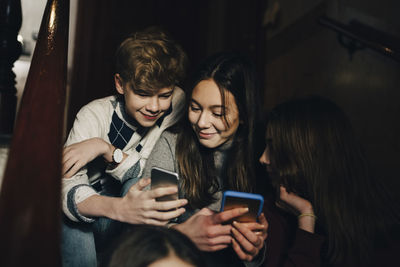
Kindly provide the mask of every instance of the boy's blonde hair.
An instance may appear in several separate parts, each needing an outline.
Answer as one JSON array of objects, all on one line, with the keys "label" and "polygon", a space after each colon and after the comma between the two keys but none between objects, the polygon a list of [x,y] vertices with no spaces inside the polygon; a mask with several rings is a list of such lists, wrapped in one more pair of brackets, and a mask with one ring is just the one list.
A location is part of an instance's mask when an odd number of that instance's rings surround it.
[{"label": "boy's blonde hair", "polygon": [[133,90],[143,90],[155,92],[162,88],[168,87],[172,87],[178,84],[184,79],[187,62],[187,56],[179,44],[172,40],[167,33],[156,27],[151,27],[142,31],[134,33],[122,42],[116,52],[116,71],[120,76],[125,84],[129,82]]}]

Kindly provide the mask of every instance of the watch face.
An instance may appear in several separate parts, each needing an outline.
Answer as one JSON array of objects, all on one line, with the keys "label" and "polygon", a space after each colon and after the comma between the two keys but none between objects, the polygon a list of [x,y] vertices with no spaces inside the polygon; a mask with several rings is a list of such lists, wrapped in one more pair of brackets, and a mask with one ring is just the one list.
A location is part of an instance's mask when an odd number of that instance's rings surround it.
[{"label": "watch face", "polygon": [[115,163],[119,163],[121,162],[123,158],[123,154],[121,149],[118,148],[114,150],[113,155],[113,159]]}]

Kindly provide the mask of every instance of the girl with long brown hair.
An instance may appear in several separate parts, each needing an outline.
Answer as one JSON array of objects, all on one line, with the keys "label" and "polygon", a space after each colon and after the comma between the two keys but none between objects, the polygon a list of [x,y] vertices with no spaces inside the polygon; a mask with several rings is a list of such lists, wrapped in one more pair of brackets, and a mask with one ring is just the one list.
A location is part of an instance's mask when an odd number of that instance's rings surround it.
[{"label": "girl with long brown hair", "polygon": [[258,222],[248,223],[226,223],[230,220],[247,212],[247,209],[236,209],[224,212],[220,212],[222,192],[228,190],[251,192],[255,191],[255,166],[257,159],[255,152],[255,138],[258,119],[258,100],[254,68],[250,61],[245,57],[236,53],[220,53],[210,58],[197,70],[193,80],[193,85],[187,93],[187,101],[186,112],[178,133],[165,132],[159,140],[147,162],[143,177],[150,177],[150,169],[155,166],[180,173],[180,197],[188,200],[185,213],[178,218],[177,224],[172,226],[187,235],[202,251],[214,253],[206,253],[209,266],[258,266],[263,260],[265,248],[264,243],[267,233],[267,222],[263,214],[258,218]]},{"label": "girl with long brown hair", "polygon": [[[338,106],[328,99],[312,96],[283,103],[274,108],[269,115],[266,133],[266,148],[260,160],[266,165],[273,183],[279,191],[278,205],[288,208],[297,215],[297,232],[292,236],[287,236],[291,229],[281,230],[281,239],[286,235],[290,249],[281,251],[282,258],[280,266],[320,266],[388,266],[384,264],[395,248],[400,249],[399,243],[391,244],[400,225],[399,209],[389,197],[381,180],[372,175],[362,148],[354,134],[348,118]],[[278,244],[277,231],[282,228],[279,224],[276,228],[270,219],[271,243]]]}]

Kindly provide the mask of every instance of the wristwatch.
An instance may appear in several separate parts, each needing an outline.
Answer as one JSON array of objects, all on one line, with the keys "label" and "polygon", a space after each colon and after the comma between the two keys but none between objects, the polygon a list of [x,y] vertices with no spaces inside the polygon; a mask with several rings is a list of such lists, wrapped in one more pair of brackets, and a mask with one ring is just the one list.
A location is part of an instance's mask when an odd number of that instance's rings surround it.
[{"label": "wristwatch", "polygon": [[112,157],[113,161],[114,164],[118,164],[122,162],[123,158],[123,153],[121,149],[117,148],[113,151]]}]

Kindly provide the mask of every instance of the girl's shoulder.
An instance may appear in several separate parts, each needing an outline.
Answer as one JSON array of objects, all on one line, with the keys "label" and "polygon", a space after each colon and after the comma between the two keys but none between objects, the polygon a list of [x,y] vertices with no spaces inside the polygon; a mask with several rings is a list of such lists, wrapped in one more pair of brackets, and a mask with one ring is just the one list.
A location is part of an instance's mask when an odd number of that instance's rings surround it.
[{"label": "girl's shoulder", "polygon": [[172,144],[175,145],[176,143],[177,138],[178,134],[179,133],[169,130],[165,130],[162,134],[160,138],[167,142],[168,144]]},{"label": "girl's shoulder", "polygon": [[165,130],[161,135],[161,137],[166,139],[169,140],[176,140],[177,136],[178,138],[178,133],[169,129],[167,130]]}]

